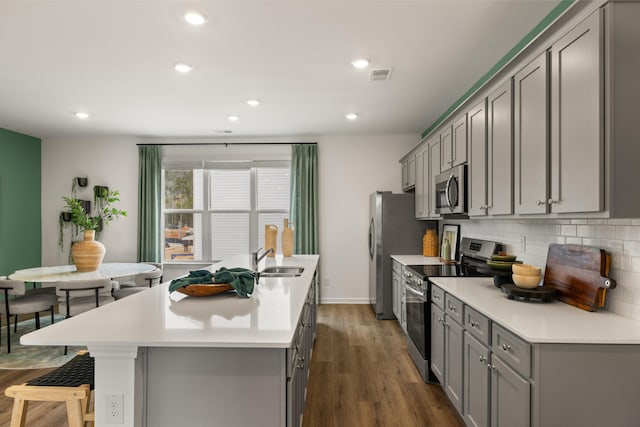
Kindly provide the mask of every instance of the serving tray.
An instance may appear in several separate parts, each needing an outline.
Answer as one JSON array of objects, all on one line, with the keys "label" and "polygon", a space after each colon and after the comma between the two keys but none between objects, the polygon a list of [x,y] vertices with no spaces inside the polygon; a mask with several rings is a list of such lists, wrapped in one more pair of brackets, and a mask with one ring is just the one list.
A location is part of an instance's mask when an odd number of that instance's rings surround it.
[{"label": "serving tray", "polygon": [[193,284],[183,287],[177,289],[176,291],[190,296],[199,297],[215,295],[233,290],[233,287],[229,284],[215,284],[212,283],[208,284]]}]

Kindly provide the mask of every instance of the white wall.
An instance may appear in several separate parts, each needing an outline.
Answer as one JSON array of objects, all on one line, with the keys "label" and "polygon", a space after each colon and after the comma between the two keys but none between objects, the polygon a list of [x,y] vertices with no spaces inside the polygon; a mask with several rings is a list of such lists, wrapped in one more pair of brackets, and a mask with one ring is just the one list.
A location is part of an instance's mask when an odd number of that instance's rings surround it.
[{"label": "white wall", "polygon": [[369,195],[377,190],[401,191],[401,166],[397,161],[419,142],[419,135],[377,135],[373,136],[323,136],[318,141],[319,172],[320,260],[320,296],[322,302],[359,303],[368,303],[368,249]]},{"label": "white wall", "polygon": [[[369,194],[377,190],[400,191],[401,169],[398,160],[419,142],[419,135],[325,136],[318,138],[319,173],[320,241],[321,254],[320,271],[322,287],[320,291],[323,302],[368,302],[368,268],[367,247],[369,212]],[[68,263],[68,242],[63,255],[58,249],[58,216],[64,205],[62,196],[70,194],[72,178],[76,176],[89,176],[88,188],[77,195],[92,199],[92,185],[106,185],[121,192],[121,208],[128,211],[128,218],[114,220],[102,233],[100,239],[107,248],[106,261],[136,261],[137,211],[137,175],[138,163],[137,142],[151,143],[134,138],[73,139],[72,140],[54,139],[42,141],[42,205],[43,265],[58,265]],[[169,278],[184,272],[168,268]]]},{"label": "white wall", "polygon": [[72,227],[66,226],[64,254],[58,248],[58,218],[65,205],[62,196],[71,195],[73,177],[84,176],[89,178],[88,187],[78,189],[78,198],[93,201],[93,185],[103,185],[121,192],[121,201],[116,206],[127,211],[127,217],[114,220],[102,232],[99,239],[106,247],[105,262],[135,261],[136,257],[138,170],[137,138],[109,138],[107,139],[50,139],[42,141],[42,261],[45,266],[68,264],[69,243]]}]

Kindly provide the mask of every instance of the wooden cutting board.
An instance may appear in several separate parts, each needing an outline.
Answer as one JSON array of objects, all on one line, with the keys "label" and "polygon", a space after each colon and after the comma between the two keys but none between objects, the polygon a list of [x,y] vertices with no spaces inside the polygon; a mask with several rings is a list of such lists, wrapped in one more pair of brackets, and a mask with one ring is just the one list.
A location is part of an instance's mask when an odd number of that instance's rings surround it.
[{"label": "wooden cutting board", "polygon": [[551,244],[549,247],[543,285],[556,291],[556,299],[588,311],[594,311],[604,306],[607,289],[616,288],[616,281],[608,277],[610,266],[610,255],[603,250],[597,248],[574,245]]}]

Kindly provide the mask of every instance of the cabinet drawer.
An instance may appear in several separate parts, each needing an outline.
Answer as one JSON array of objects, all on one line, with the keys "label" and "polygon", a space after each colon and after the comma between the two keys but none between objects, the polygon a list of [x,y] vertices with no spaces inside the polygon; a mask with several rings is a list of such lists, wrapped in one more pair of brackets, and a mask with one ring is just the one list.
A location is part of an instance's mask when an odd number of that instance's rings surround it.
[{"label": "cabinet drawer", "polygon": [[483,344],[489,346],[490,344],[490,321],[488,318],[466,304],[464,307],[464,328],[468,331]]},{"label": "cabinet drawer", "polygon": [[435,285],[431,284],[431,300],[433,304],[434,304],[444,311],[445,309],[445,294],[444,290],[440,288]]},{"label": "cabinet drawer", "polygon": [[393,272],[399,274],[397,275],[402,275],[402,267],[401,263],[395,260],[392,260],[392,270]]},{"label": "cabinet drawer", "polygon": [[520,374],[526,377],[530,377],[531,369],[531,345],[519,337],[500,326],[494,323],[492,326],[492,350],[494,354],[498,356]]},{"label": "cabinet drawer", "polygon": [[445,312],[448,316],[450,318],[456,321],[459,325],[463,325],[463,304],[461,301],[449,294],[445,294]]}]

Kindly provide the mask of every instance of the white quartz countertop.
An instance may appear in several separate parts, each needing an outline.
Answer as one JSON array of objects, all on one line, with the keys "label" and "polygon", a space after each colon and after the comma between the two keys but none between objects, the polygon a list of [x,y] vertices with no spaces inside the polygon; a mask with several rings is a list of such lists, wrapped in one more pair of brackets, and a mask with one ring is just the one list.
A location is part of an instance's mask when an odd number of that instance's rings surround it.
[{"label": "white quartz countertop", "polygon": [[[25,335],[21,339],[21,343],[29,345],[80,345],[160,347],[239,347],[286,348],[290,346],[319,260],[319,255],[298,255],[286,258],[279,256],[262,260],[259,265],[259,269],[269,266],[299,266],[305,268],[301,276],[290,278],[261,278],[250,299],[239,297],[233,292],[207,297],[192,297],[176,292],[168,294],[168,282],[62,321]],[[223,266],[250,268],[249,255],[234,257],[226,261],[212,265],[207,269],[214,271]]]},{"label": "white quartz countertop", "polygon": [[432,282],[478,311],[531,343],[571,343],[594,344],[640,344],[640,322],[606,311],[589,312],[557,301],[549,303],[509,300],[506,295],[493,285],[493,278],[431,278]]},{"label": "white quartz countertop", "polygon": [[397,261],[403,265],[436,265],[443,264],[439,257],[425,257],[421,255],[391,255],[391,258]]}]

